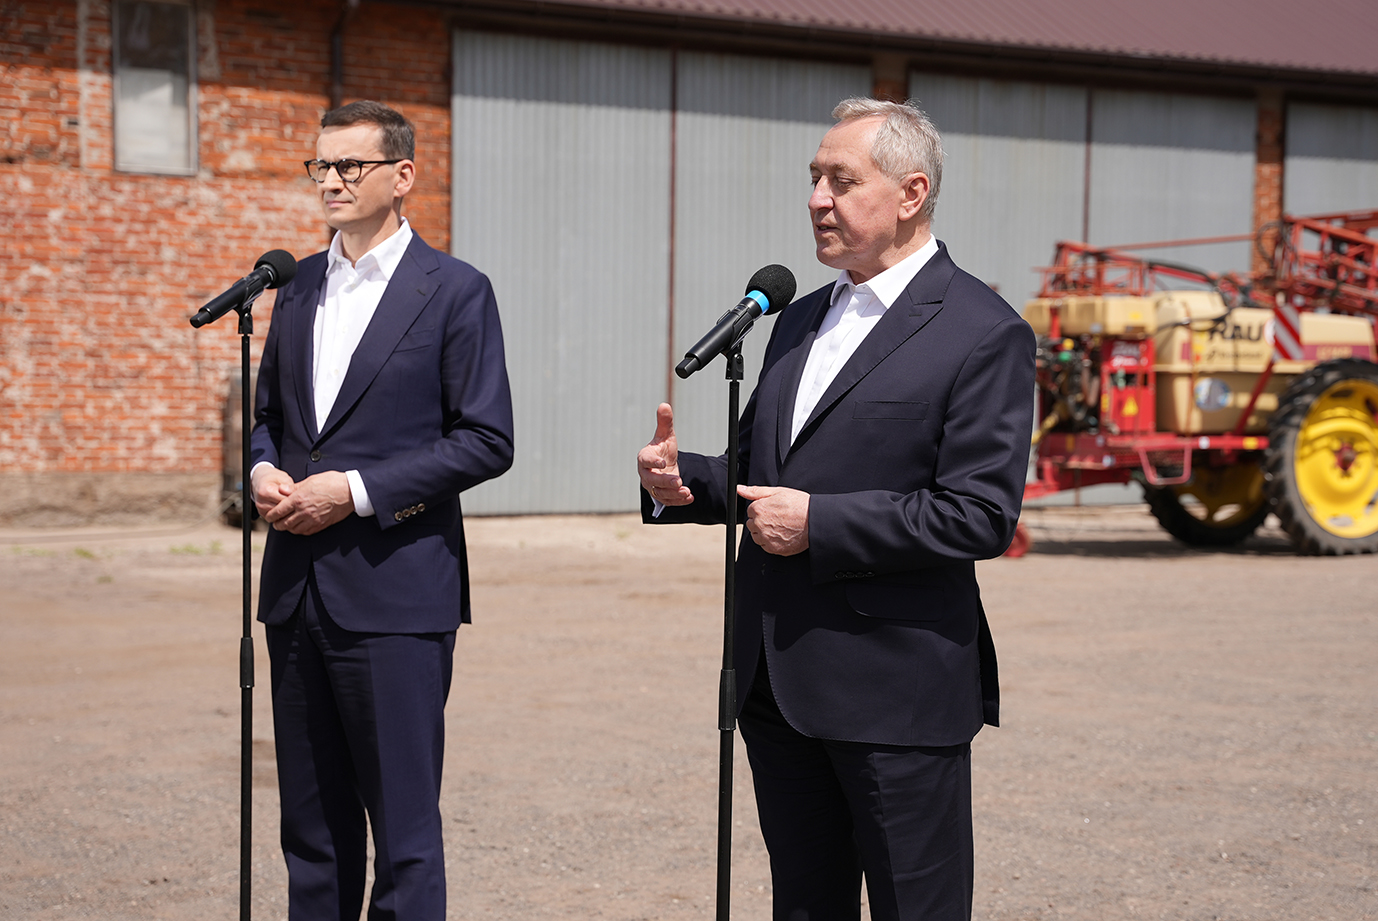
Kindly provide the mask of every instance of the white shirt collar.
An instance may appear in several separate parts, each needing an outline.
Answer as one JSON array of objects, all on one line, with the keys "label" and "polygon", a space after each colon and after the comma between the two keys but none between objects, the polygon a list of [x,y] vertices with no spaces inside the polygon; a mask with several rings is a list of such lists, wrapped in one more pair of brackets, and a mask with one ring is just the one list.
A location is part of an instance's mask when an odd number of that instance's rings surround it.
[{"label": "white shirt collar", "polygon": [[402,217],[399,229],[360,257],[357,263],[352,266],[343,252],[340,234],[337,232],[332,239],[328,252],[328,272],[332,272],[343,266],[361,274],[376,271],[381,274],[384,280],[389,281],[396,270],[414,235],[406,218]]},{"label": "white shirt collar", "polygon": [[841,271],[832,291],[830,303],[835,305],[841,293],[850,287],[865,288],[887,309],[892,305],[924,266],[938,250],[938,241],[931,234],[925,244],[893,266],[883,271],[861,285],[854,285],[847,270]]}]

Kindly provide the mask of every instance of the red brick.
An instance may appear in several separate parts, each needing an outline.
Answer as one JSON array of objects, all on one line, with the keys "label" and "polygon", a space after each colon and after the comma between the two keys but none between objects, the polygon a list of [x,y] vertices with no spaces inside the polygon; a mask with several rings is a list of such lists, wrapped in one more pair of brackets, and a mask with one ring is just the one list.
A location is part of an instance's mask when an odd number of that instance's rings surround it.
[{"label": "red brick", "polygon": [[[199,28],[198,175],[184,178],[114,172],[109,2],[98,0],[79,5],[16,0],[0,11],[0,285],[0,382],[7,406],[0,418],[0,471],[214,473],[221,468],[221,413],[229,375],[238,370],[239,342],[232,316],[197,332],[186,323],[198,305],[245,273],[264,250],[282,247],[301,257],[322,248],[328,237],[299,162],[309,157],[330,90],[330,31],[341,9],[335,0],[308,0],[290,10],[259,0],[223,0],[212,8],[213,28]],[[396,106],[416,123],[427,183],[408,205],[408,217],[428,242],[445,249],[449,243],[449,27],[436,11],[364,6],[345,29],[345,99],[375,98]],[[267,294],[255,308],[254,357],[258,355],[271,319],[272,296]],[[86,23],[77,23],[78,8],[89,11]]]}]

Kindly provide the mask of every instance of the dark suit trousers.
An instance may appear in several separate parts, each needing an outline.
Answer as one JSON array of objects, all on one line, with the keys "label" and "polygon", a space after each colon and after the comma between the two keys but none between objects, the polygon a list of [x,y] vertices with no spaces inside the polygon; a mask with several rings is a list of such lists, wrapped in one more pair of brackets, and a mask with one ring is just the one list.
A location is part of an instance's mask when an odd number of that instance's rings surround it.
[{"label": "dark suit trousers", "polygon": [[289,873],[289,918],[293,921],[359,921],[365,886],[367,820],[372,826],[375,850],[375,880],[369,903],[368,920],[439,921],[445,917],[445,879],[439,799],[444,743],[443,710],[451,680],[455,632],[411,635],[349,632],[336,625],[321,604],[313,573],[296,613],[287,624],[266,629],[272,676],[272,697],[282,820],[282,844]]},{"label": "dark suit trousers", "polygon": [[763,656],[739,720],[752,771],[761,827],[770,856],[775,921],[843,921],[860,918],[860,887],[864,872],[872,921],[966,921],[972,916],[973,854],[969,744],[938,748],[889,746],[815,739],[802,735],[785,721],[772,692]]}]

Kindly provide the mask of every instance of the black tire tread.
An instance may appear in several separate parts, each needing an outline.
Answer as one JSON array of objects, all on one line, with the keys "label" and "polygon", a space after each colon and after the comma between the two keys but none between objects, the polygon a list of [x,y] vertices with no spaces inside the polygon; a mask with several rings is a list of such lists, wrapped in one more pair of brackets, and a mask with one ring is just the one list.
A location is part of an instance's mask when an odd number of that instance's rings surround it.
[{"label": "black tire tread", "polygon": [[1168,534],[1190,546],[1197,547],[1219,547],[1236,545],[1251,536],[1261,525],[1269,513],[1269,503],[1265,501],[1245,520],[1232,526],[1213,526],[1198,519],[1182,506],[1179,496],[1171,487],[1164,486],[1156,487],[1144,485],[1144,495],[1151,512]]}]

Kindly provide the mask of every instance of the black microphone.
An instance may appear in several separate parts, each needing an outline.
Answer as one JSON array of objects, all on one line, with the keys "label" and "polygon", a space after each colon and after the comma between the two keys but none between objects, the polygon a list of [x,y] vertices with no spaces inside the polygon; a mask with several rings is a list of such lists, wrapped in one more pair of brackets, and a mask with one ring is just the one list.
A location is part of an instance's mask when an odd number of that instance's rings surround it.
[{"label": "black microphone", "polygon": [[189,320],[192,327],[199,328],[218,319],[231,310],[242,307],[256,299],[264,290],[279,288],[292,280],[297,270],[297,262],[290,253],[280,249],[270,251],[262,255],[257,262],[253,271],[233,284],[230,288],[206,304]]},{"label": "black microphone", "polygon": [[688,351],[683,361],[676,366],[675,372],[681,379],[685,379],[735,344],[749,331],[755,320],[763,315],[783,309],[792,301],[796,290],[796,281],[791,271],[782,265],[772,264],[757,271],[752,277],[746,289],[746,297],[718,320],[713,329]]}]

